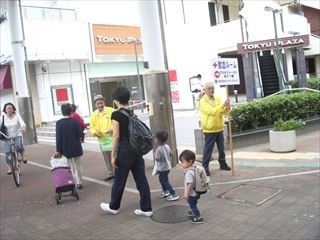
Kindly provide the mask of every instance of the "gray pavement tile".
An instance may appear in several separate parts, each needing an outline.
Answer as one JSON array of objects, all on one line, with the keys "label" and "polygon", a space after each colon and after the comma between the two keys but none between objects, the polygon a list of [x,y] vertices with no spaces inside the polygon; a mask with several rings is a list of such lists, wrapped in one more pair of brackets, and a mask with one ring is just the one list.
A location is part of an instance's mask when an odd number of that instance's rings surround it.
[{"label": "gray pavement tile", "polygon": [[[115,216],[104,213],[99,206],[100,202],[109,200],[112,181],[109,183],[102,181],[105,176],[105,167],[100,153],[86,151],[83,165],[85,178],[84,187],[80,192],[80,202],[73,199],[66,199],[56,206],[54,199],[54,192],[49,169],[45,169],[40,166],[49,167],[49,156],[54,150],[54,146],[42,145],[28,145],[30,164],[23,166],[23,185],[19,188],[15,187],[12,178],[6,175],[2,155],[0,166],[0,180],[1,184],[0,193],[0,229],[1,239],[147,239],[276,239],[319,239],[319,173],[299,175],[300,172],[320,169],[318,168],[297,166],[293,167],[255,167],[249,166],[237,167],[233,177],[230,172],[218,170],[218,166],[214,163],[210,166],[212,173],[213,192],[202,196],[199,202],[199,207],[205,220],[204,224],[195,226],[187,222],[175,224],[162,224],[153,222],[150,218],[137,217],[132,213],[139,204],[139,195],[134,191],[125,191],[120,214]],[[218,195],[240,184],[242,180],[249,180],[245,183],[252,183],[268,187],[280,188],[284,191],[259,206],[217,198]],[[152,191],[152,200],[154,209],[170,204],[162,199],[158,198],[161,189],[157,178],[151,177],[152,164],[147,162],[147,174]],[[170,173],[170,179],[180,195],[183,193],[183,169],[178,166]],[[128,179],[127,188],[136,189],[131,175]],[[180,200],[174,204],[186,204],[185,200]],[[294,173],[298,175],[288,175]]]}]

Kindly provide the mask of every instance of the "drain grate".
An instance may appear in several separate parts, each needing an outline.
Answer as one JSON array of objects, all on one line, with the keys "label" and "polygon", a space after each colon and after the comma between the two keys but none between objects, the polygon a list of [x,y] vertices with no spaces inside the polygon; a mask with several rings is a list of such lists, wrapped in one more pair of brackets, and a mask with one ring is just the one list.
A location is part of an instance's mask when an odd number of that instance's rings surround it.
[{"label": "drain grate", "polygon": [[217,196],[218,197],[235,201],[240,202],[257,205],[262,205],[262,204],[278,194],[283,190],[275,188],[261,186],[245,184],[242,184],[238,186]]},{"label": "drain grate", "polygon": [[153,212],[152,220],[156,222],[163,223],[177,223],[187,221],[189,220],[187,213],[189,209],[188,206],[182,205],[171,205],[169,206],[165,206],[161,208],[160,208]]}]

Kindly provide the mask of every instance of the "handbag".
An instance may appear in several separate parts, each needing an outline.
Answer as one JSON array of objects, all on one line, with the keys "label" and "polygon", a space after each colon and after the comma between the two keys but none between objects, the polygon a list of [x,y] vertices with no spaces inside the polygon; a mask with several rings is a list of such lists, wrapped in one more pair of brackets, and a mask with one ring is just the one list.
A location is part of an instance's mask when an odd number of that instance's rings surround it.
[{"label": "handbag", "polygon": [[[7,128],[4,123],[4,114],[2,117],[2,122],[0,130],[3,134],[7,135],[8,133]],[[1,134],[0,135],[0,140],[2,141],[6,140],[6,137]]]},{"label": "handbag", "polygon": [[106,136],[105,136],[99,139],[99,143],[100,145],[101,151],[105,152],[113,150],[112,149],[112,136],[108,135]]}]

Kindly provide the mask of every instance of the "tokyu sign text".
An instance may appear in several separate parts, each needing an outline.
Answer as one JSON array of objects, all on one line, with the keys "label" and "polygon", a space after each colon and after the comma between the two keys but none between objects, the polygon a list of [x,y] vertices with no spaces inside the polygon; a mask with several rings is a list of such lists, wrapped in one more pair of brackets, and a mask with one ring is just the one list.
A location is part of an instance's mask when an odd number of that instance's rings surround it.
[{"label": "tokyu sign text", "polygon": [[136,42],[137,43],[141,43],[141,39],[132,37],[122,37],[104,36],[96,36],[97,39],[99,43],[103,43],[118,44],[132,43]]},{"label": "tokyu sign text", "polygon": [[[250,42],[238,43],[237,46],[238,53],[253,52],[269,50],[277,48],[276,41],[273,39],[269,40],[267,40]],[[308,46],[309,44],[309,35],[302,35],[300,36],[299,36],[283,38],[278,39],[278,47],[281,48],[288,48],[301,47]]]}]

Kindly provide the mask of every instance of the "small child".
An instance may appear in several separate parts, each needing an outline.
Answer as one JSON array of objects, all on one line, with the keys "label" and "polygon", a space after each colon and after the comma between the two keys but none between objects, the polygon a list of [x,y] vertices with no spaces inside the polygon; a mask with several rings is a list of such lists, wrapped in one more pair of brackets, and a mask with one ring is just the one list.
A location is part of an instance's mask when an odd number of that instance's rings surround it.
[{"label": "small child", "polygon": [[159,174],[159,181],[161,185],[163,191],[160,196],[160,198],[165,198],[169,201],[174,201],[179,199],[179,196],[177,196],[175,191],[169,181],[168,175],[169,175],[171,167],[171,154],[172,156],[171,148],[166,143],[166,142],[168,138],[168,133],[163,131],[160,131],[156,133],[155,138],[155,144],[157,147],[154,156],[157,174]]},{"label": "small child", "polygon": [[191,219],[191,223],[196,224],[200,224],[204,222],[202,217],[200,217],[200,212],[197,206],[198,199],[200,199],[200,195],[196,193],[194,189],[195,183],[195,171],[190,169],[192,168],[195,161],[195,153],[189,150],[185,150],[179,155],[179,159],[181,163],[181,166],[185,169],[184,174],[184,182],[185,188],[184,197],[187,201],[189,205],[190,209],[190,211],[188,211],[188,215],[189,215]]}]

